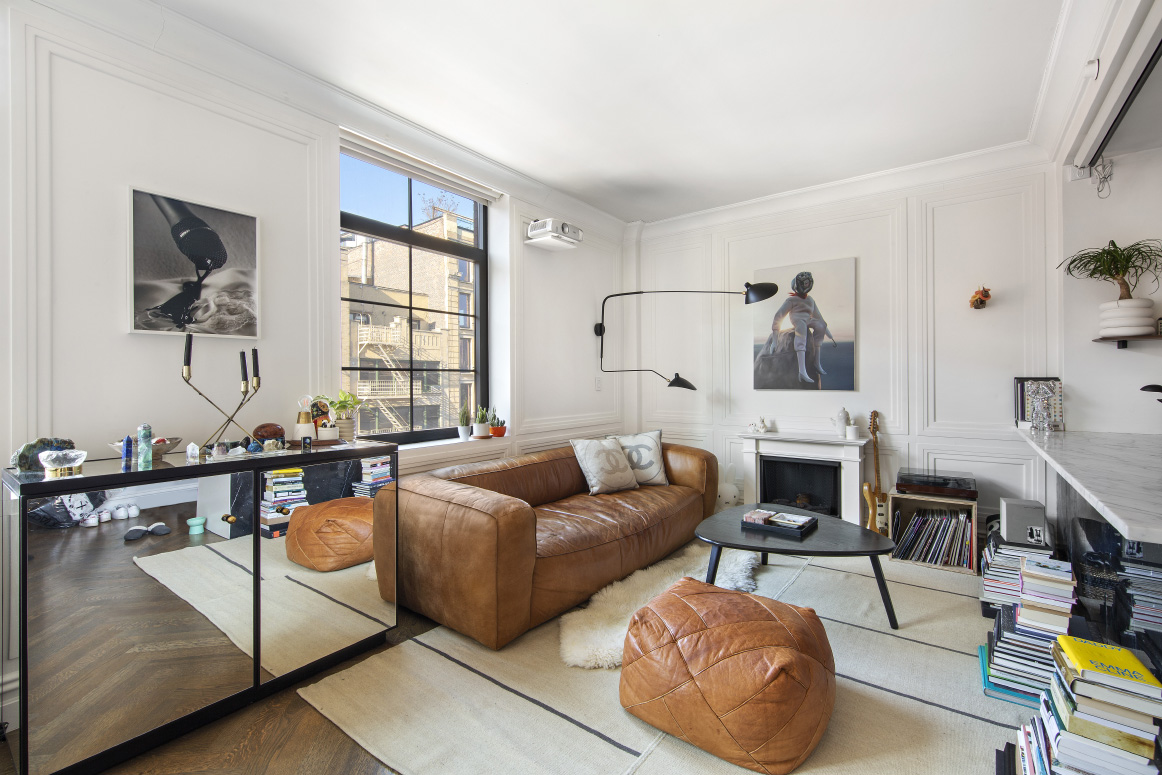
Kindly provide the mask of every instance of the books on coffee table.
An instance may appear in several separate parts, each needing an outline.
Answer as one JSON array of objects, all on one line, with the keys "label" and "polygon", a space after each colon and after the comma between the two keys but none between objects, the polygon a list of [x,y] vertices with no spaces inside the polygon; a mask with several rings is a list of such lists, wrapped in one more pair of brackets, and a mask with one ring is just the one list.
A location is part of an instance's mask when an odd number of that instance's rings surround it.
[{"label": "books on coffee table", "polygon": [[745,513],[742,518],[742,524],[744,528],[752,528],[764,530],[791,537],[801,538],[816,528],[818,521],[817,517],[779,512],[763,509],[754,509]]}]

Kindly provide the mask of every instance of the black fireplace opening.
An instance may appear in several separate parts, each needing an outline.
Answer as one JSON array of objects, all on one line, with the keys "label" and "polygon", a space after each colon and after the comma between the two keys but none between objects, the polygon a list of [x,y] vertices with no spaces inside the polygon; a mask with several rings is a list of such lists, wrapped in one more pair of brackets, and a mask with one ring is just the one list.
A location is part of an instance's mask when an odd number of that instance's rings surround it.
[{"label": "black fireplace opening", "polygon": [[762,456],[760,460],[759,485],[759,502],[801,508],[818,514],[836,517],[840,516],[840,462]]}]

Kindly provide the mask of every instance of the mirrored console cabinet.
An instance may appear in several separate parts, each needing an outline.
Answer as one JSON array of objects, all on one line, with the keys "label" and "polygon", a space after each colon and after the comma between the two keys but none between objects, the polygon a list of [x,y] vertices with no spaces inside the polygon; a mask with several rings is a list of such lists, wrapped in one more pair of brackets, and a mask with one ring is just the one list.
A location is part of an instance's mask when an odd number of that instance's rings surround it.
[{"label": "mirrored console cabinet", "polygon": [[[376,498],[396,499],[397,451],[395,444],[358,442],[313,451],[248,455],[187,463],[183,455],[166,456],[144,471],[118,460],[86,460],[81,474],[62,478],[3,471],[3,520],[0,535],[2,641],[5,670],[0,719],[18,774],[97,773],[382,643],[397,619],[394,605],[381,599],[369,562],[325,572],[292,561],[270,500],[302,491],[311,505],[367,492],[366,480],[376,478]],[[78,494],[98,502],[112,517],[93,526],[51,527]],[[131,529],[161,525],[130,541]],[[124,518],[132,503],[141,514]]]}]

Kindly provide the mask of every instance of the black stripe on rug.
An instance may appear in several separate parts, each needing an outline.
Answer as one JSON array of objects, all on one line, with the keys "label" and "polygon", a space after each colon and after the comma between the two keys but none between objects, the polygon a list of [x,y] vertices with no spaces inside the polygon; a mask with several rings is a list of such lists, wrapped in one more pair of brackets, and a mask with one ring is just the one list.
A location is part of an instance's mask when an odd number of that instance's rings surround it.
[{"label": "black stripe on rug", "polygon": [[240,563],[228,557],[216,549],[211,545],[205,545],[205,548],[229,563],[241,569],[249,575],[253,575],[252,571],[248,568]]},{"label": "black stripe on rug", "polygon": [[299,580],[289,576],[284,576],[285,579],[301,586],[319,595],[332,602],[383,626],[389,628],[396,626],[387,623],[334,597]]},{"label": "black stripe on rug", "polygon": [[979,658],[976,652],[969,653],[915,639],[909,638],[889,632],[885,632],[872,627],[868,627],[841,620],[820,615],[816,612],[818,618],[875,633],[896,638],[910,642],[935,648],[947,651],[972,658],[975,662]]},{"label": "black stripe on rug", "polygon": [[938,703],[924,699],[844,674],[836,673],[836,676],[857,683],[921,703],[929,706],[938,708],[982,722],[1010,730],[1015,730],[1017,727],[982,717]]},{"label": "black stripe on rug", "polygon": [[[970,598],[975,600],[979,600],[979,596],[938,589],[921,585],[884,578],[887,583],[904,585],[936,592]],[[861,573],[855,571],[814,564],[816,563],[810,562],[809,567],[861,576],[875,579],[874,575]]]},{"label": "black stripe on rug", "polygon": [[457,665],[481,677],[499,687],[547,711],[606,742],[615,747],[637,758],[641,756],[641,753],[618,742],[609,737],[560,711],[546,704],[507,685],[495,678],[414,637],[411,641],[439,655]]}]

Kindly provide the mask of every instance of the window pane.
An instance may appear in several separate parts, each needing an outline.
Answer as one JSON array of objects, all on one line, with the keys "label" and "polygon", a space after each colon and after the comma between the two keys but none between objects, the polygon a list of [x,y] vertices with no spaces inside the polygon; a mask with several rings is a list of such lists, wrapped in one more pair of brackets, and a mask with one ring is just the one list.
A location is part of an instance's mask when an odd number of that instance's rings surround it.
[{"label": "window pane", "polygon": [[408,306],[409,248],[405,245],[349,232],[340,232],[341,279],[341,296],[361,300]]},{"label": "window pane", "polygon": [[410,392],[408,386],[408,372],[365,372],[343,371],[342,376],[342,387],[365,401],[356,412],[356,434],[407,432],[411,430]]},{"label": "window pane", "polygon": [[409,339],[415,326],[426,327],[425,321],[415,318],[409,319],[409,310],[404,307],[391,307],[343,301],[342,305],[342,339],[344,350],[341,365],[345,367],[410,368]]},{"label": "window pane", "polygon": [[412,181],[412,208],[413,228],[418,232],[469,245],[478,246],[476,223],[477,204],[473,200],[417,180]]},{"label": "window pane", "polygon": [[[425,312],[417,310],[414,314],[417,325],[412,330],[413,355],[416,369],[456,369],[473,368],[472,359],[465,363],[461,359],[463,348],[467,347],[470,353],[475,349],[475,334],[474,319],[468,318],[469,327],[459,326],[460,319],[458,315],[452,314]],[[466,339],[470,344],[462,344]]]},{"label": "window pane", "polygon": [[340,156],[340,210],[373,219],[390,225],[408,227],[408,177],[344,154]]},{"label": "window pane", "polygon": [[[449,312],[456,311],[471,315],[475,313],[475,268],[470,262],[433,252],[414,248],[412,254],[413,306]],[[467,303],[461,300],[462,295],[467,297]],[[466,274],[464,265],[468,265]]]},{"label": "window pane", "polygon": [[[413,410],[415,430],[428,430],[458,426],[458,416],[462,393],[461,387],[464,374],[441,372],[415,372],[415,402]],[[465,397],[471,399],[472,395],[470,391]]]}]

